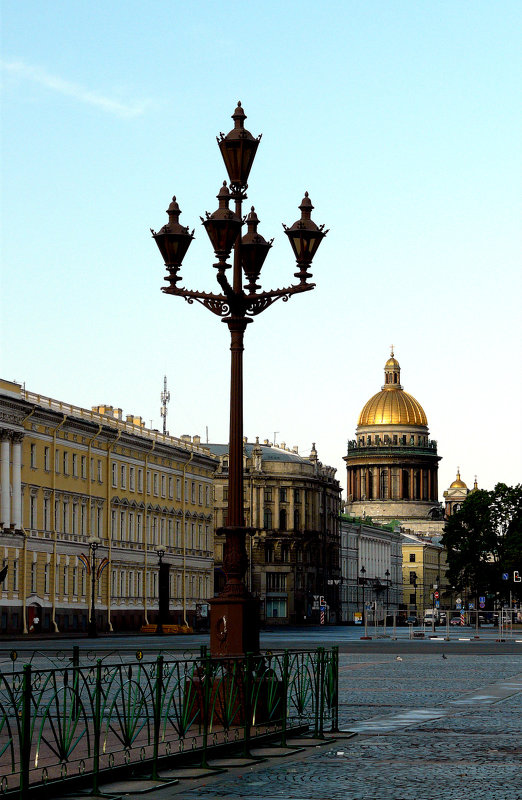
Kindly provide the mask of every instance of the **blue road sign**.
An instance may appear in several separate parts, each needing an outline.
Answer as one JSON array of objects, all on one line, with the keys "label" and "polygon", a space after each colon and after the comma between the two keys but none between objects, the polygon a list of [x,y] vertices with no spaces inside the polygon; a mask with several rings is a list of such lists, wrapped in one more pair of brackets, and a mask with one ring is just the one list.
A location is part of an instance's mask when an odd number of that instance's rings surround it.
[{"label": "blue road sign", "polygon": [[440,607],[440,602],[441,601],[437,600],[435,602],[435,607],[438,608]]},{"label": "blue road sign", "polygon": [[480,603],[484,604],[485,602],[485,596],[480,596],[479,599],[479,603]]},{"label": "blue road sign", "polygon": [[502,579],[505,580],[509,580],[509,573],[505,572],[502,575]]},{"label": "blue road sign", "polygon": [[456,609],[459,610],[461,609],[462,605],[460,602],[457,602],[456,605]]}]

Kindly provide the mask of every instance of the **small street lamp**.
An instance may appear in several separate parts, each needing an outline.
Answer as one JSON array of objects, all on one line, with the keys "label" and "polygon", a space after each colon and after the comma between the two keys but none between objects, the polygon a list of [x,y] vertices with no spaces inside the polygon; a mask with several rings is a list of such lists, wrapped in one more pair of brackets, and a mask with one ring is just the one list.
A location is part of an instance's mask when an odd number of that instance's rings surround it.
[{"label": "small street lamp", "polygon": [[366,570],[363,564],[360,570],[361,575],[362,593],[362,603],[363,617],[364,619],[365,603],[365,586],[366,580],[365,578]]},{"label": "small street lamp", "polygon": [[[257,316],[279,299],[286,301],[293,295],[311,290],[316,285],[307,281],[313,276],[309,271],[314,256],[327,231],[311,220],[312,204],[307,191],[300,205],[301,217],[291,227],[283,226],[296,260],[298,282],[285,288],[263,291],[258,283],[263,264],[272,245],[257,230],[259,221],[253,205],[247,216],[243,217],[242,203],[247,199],[247,181],[261,137],[254,138],[244,126],[246,115],[239,101],[232,117],[235,126],[227,135],[221,134],[217,141],[229,178],[229,187],[225,181],[217,194],[218,208],[201,219],[217,259],[213,265],[221,292],[217,294],[191,290],[177,285],[182,279],[179,273],[183,259],[195,234],[179,224],[180,208],[174,196],[167,212],[169,221],[160,231],[151,231],[167,269],[165,293],[181,297],[191,304],[196,301],[220,318],[230,328],[231,346],[228,505],[227,524],[220,531],[226,535],[223,562],[226,583],[219,596],[211,600],[211,631],[210,648],[212,655],[240,655],[259,651],[258,601],[246,589],[244,578],[248,564],[245,542],[246,535],[253,530],[245,525],[243,497],[243,344],[246,327]],[[241,229],[246,221],[247,232],[241,237]],[[229,283],[226,272],[232,268],[232,278]],[[233,251],[233,265],[227,262]],[[234,209],[228,207],[233,201]]]},{"label": "small street lamp", "polygon": [[387,569],[385,572],[386,582],[386,620],[388,616],[389,602],[389,598],[390,576],[391,572]]},{"label": "small street lamp", "polygon": [[87,541],[89,546],[90,554],[91,586],[91,602],[90,617],[88,627],[88,638],[96,638],[98,635],[96,621],[95,598],[96,574],[96,551],[102,540],[97,536],[94,535],[89,537]]},{"label": "small street lamp", "polygon": [[[158,619],[157,632],[160,636],[164,634],[163,628],[164,616],[164,586],[165,578],[164,580],[163,560],[165,553],[165,548],[159,544],[155,549],[159,560],[158,592]],[[168,605],[168,594],[167,596],[167,607]]]}]

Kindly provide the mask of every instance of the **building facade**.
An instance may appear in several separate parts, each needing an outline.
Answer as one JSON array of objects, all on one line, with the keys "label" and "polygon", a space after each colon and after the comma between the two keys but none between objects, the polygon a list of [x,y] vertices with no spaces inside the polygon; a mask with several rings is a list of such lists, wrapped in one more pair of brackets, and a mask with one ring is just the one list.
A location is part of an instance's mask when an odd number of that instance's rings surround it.
[{"label": "building facade", "polygon": [[402,561],[401,538],[398,525],[378,525],[343,514],[340,522],[342,587],[341,594],[342,622],[350,624],[356,622],[362,623],[362,614],[364,606],[374,619],[382,620],[387,616],[398,614],[402,598]]},{"label": "building facade", "polygon": [[[340,541],[339,530],[340,486],[335,477],[335,469],[320,463],[314,444],[308,457],[301,456],[296,449],[290,450],[283,444],[275,446],[266,441],[251,443],[244,439],[244,505],[246,525],[254,529],[253,535],[246,538],[249,563],[247,586],[260,600],[262,622],[278,624],[318,622],[320,618],[319,600],[322,595],[326,602],[326,621],[338,621],[340,617]],[[215,476],[215,530],[226,525],[228,480],[228,445],[208,444],[209,450],[220,458],[220,464]],[[219,591],[224,580],[222,568],[224,537],[216,534],[215,543],[216,581],[214,590]]]},{"label": "building facade", "polygon": [[349,442],[345,460],[347,467],[347,514],[386,523],[398,521],[417,531],[429,533],[442,532],[442,510],[438,500],[438,465],[437,442],[430,439],[426,414],[418,401],[404,390],[400,382],[400,366],[392,353],[384,367],[384,386],[364,406],[359,416],[355,439]]},{"label": "building facade", "polygon": [[[403,607],[407,614],[417,616],[421,619],[427,609],[439,608],[441,610],[454,608],[454,598],[446,577],[447,562],[445,549],[436,538],[432,539],[420,536],[410,531],[401,530],[403,561]],[[435,592],[439,592],[439,597],[435,598]]]},{"label": "building facade", "polygon": [[56,631],[84,631],[90,611],[90,538],[99,538],[95,576],[95,606],[100,630],[136,629],[156,619],[158,604],[158,545],[165,551],[164,561],[169,564],[171,622],[194,622],[197,605],[210,597],[213,556],[213,475],[217,461],[198,441],[187,442],[146,428],[140,417],[128,416],[110,406],[97,406],[90,411],[23,390],[19,384],[0,380],[0,554],[8,575],[0,587],[0,629],[4,632]]}]

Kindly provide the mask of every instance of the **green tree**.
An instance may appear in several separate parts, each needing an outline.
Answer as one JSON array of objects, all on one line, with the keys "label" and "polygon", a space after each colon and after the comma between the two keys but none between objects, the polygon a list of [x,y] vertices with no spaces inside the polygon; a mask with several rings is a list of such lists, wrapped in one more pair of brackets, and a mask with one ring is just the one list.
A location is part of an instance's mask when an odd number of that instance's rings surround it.
[{"label": "green tree", "polygon": [[[446,523],[442,540],[447,550],[448,569],[446,574],[451,585],[460,590],[468,588],[473,595],[491,593],[507,597],[511,589],[514,594],[520,591],[520,584],[513,584],[512,571],[518,569],[522,574],[522,484],[511,488],[499,482],[493,491],[480,490],[470,493],[460,509],[451,516]],[[502,572],[509,572],[511,581],[502,581]]]}]

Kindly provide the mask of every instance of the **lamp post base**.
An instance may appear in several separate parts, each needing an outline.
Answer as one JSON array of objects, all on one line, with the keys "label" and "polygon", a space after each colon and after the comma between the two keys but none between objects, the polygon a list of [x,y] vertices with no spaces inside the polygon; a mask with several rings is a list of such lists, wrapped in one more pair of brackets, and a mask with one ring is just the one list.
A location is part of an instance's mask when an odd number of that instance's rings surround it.
[{"label": "lamp post base", "polygon": [[254,653],[259,653],[259,603],[257,599],[249,595],[241,597],[230,597],[221,595],[209,601],[210,607],[210,649],[211,655],[216,657],[231,656],[244,656],[247,652]]}]

